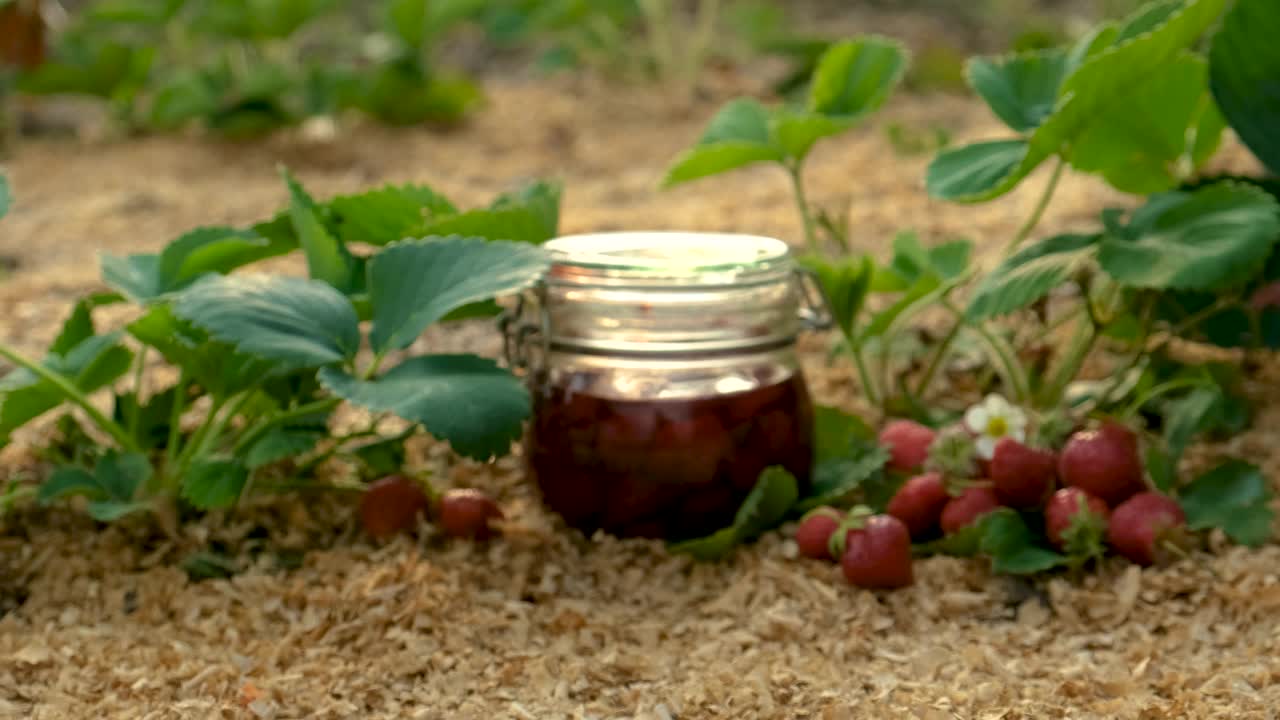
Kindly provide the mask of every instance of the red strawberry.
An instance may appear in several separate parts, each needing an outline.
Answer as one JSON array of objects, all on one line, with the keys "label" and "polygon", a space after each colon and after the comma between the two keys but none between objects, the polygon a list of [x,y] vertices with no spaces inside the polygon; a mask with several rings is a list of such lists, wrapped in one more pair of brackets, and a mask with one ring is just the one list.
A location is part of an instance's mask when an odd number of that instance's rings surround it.
[{"label": "red strawberry", "polygon": [[928,457],[929,449],[936,436],[936,432],[930,428],[910,420],[899,419],[891,421],[884,426],[879,435],[879,444],[891,452],[889,467],[904,472],[910,472],[922,466]]},{"label": "red strawberry", "polygon": [[1076,487],[1059,489],[1049,501],[1045,509],[1046,534],[1053,545],[1073,556],[1089,557],[1102,555],[1103,541],[1106,535],[1109,512],[1105,502]]},{"label": "red strawberry", "polygon": [[899,488],[887,506],[887,514],[897,518],[906,525],[912,537],[917,539],[928,534],[936,528],[943,510],[951,499],[947,492],[942,473],[932,472],[911,478]]},{"label": "red strawberry", "polygon": [[1007,506],[1022,509],[1034,509],[1042,506],[1053,489],[1057,459],[1053,452],[1030,447],[1007,435],[996,444],[990,466],[990,475],[997,497]]},{"label": "red strawberry", "polygon": [[844,518],[844,514],[838,510],[824,506],[812,511],[802,518],[796,531],[795,538],[801,554],[806,557],[818,559],[832,559],[829,547],[830,540]]},{"label": "red strawberry", "polygon": [[1118,553],[1135,563],[1146,566],[1154,564],[1163,556],[1163,543],[1176,538],[1185,524],[1185,514],[1175,500],[1165,495],[1155,492],[1141,492],[1131,497],[1113,510],[1106,538]]},{"label": "red strawberry", "polygon": [[439,509],[439,524],[448,536],[484,540],[495,535],[490,521],[503,518],[503,513],[494,501],[476,489],[457,489],[448,491],[441,497]]},{"label": "red strawberry", "polygon": [[382,539],[413,527],[419,514],[425,513],[429,505],[428,497],[421,485],[409,478],[397,474],[380,479],[370,484],[361,499],[359,513],[363,528],[372,537]]},{"label": "red strawberry", "polygon": [[1001,507],[999,500],[992,488],[984,486],[971,486],[963,491],[961,495],[950,500],[941,513],[941,526],[944,533],[951,534],[973,523],[980,517]]},{"label": "red strawberry", "polygon": [[1137,437],[1131,430],[1113,422],[1107,422],[1097,429],[1078,432],[1072,435],[1059,456],[1058,473],[1064,485],[1078,487],[1099,498],[1113,507],[1144,489],[1142,461],[1139,454]]},{"label": "red strawberry", "polygon": [[896,518],[888,515],[876,515],[867,519],[863,527],[850,530],[846,537],[845,549],[841,561],[842,573],[850,584],[865,588],[896,588],[908,586],[913,582],[911,539],[906,525]]}]

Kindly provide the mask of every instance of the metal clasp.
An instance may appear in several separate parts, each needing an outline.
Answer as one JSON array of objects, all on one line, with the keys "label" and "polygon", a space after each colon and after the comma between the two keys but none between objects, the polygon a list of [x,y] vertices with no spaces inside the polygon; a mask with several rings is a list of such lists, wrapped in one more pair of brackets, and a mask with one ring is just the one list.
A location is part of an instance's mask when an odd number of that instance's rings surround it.
[{"label": "metal clasp", "polygon": [[[535,361],[539,360],[531,350],[541,350],[545,358],[547,337],[543,330],[544,322],[532,322],[525,318],[528,303],[528,294],[520,294],[514,308],[505,311],[499,316],[498,325],[503,337],[503,355],[510,369],[526,370],[533,367]],[[531,341],[540,336],[543,342],[537,345]]]},{"label": "metal clasp", "polygon": [[798,268],[796,271],[799,279],[802,301],[799,311],[799,317],[806,328],[812,330],[826,330],[831,328],[835,322],[831,303],[818,277],[813,271],[806,268]]}]

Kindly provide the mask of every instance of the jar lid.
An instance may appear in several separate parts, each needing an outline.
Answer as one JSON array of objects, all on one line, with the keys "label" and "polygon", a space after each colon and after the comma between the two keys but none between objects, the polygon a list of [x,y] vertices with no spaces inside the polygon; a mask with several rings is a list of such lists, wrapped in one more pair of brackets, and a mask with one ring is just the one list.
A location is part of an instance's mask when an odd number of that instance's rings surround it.
[{"label": "jar lid", "polygon": [[550,241],[544,246],[551,256],[552,266],[547,278],[549,284],[612,285],[632,284],[645,285],[718,286],[753,284],[793,272],[794,263],[787,244],[779,239],[744,234],[660,231],[646,232],[615,232],[564,236]]},{"label": "jar lid", "polygon": [[649,355],[677,355],[749,350],[792,342],[803,327],[822,327],[826,307],[813,300],[815,289],[798,270],[787,244],[778,239],[742,234],[683,232],[617,232],[560,237],[545,244],[552,264],[538,291],[541,318],[534,329],[549,350]]}]

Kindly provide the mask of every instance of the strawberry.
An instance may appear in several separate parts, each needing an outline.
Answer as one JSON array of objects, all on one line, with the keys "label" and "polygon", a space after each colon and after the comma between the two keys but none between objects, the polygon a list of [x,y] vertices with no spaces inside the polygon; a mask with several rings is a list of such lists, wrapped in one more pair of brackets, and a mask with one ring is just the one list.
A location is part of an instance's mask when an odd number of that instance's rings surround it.
[{"label": "strawberry", "polygon": [[890,451],[891,457],[889,463],[890,468],[904,472],[910,472],[922,466],[928,457],[930,447],[936,436],[936,432],[930,428],[910,420],[899,419],[891,421],[884,426],[879,435],[879,444]]},{"label": "strawberry", "polygon": [[984,515],[1001,507],[999,500],[992,488],[981,485],[967,487],[959,496],[948,501],[941,514],[941,527],[944,533],[951,534],[971,524]]},{"label": "strawberry", "polygon": [[943,509],[951,499],[948,493],[941,473],[932,472],[910,478],[899,489],[887,505],[887,514],[897,518],[906,525],[912,538],[918,539],[927,535],[937,528]]},{"label": "strawberry", "polygon": [[490,523],[503,518],[503,513],[494,501],[476,489],[456,489],[445,492],[439,502],[439,523],[446,534],[453,537],[470,538],[482,540],[492,537],[494,533]]},{"label": "strawberry", "polygon": [[413,527],[419,514],[425,513],[429,505],[428,496],[420,484],[409,478],[399,475],[392,475],[380,479],[370,484],[361,499],[359,510],[361,523],[366,533],[375,538],[382,539]]},{"label": "strawberry", "polygon": [[887,515],[875,515],[866,519],[862,527],[850,530],[847,535],[841,565],[844,576],[849,583],[864,588],[901,588],[913,583],[911,540],[907,526],[895,517]]},{"label": "strawberry", "polygon": [[990,475],[996,495],[1002,503],[1010,507],[1022,509],[1032,509],[1042,507],[1053,489],[1057,459],[1051,451],[1032,448],[1007,435],[996,444],[990,466]]},{"label": "strawberry", "polygon": [[1145,566],[1155,564],[1162,557],[1165,543],[1176,539],[1186,524],[1185,514],[1175,500],[1163,494],[1148,491],[1136,494],[1115,508],[1112,513],[1107,535],[1108,540],[1118,553],[1135,563]]},{"label": "strawberry", "polygon": [[1137,437],[1131,430],[1113,422],[1107,422],[1097,429],[1081,431],[1072,435],[1059,456],[1058,473],[1064,485],[1078,487],[1106,502],[1109,506],[1114,507],[1144,489],[1142,461],[1139,454]]},{"label": "strawberry", "polygon": [[1080,488],[1072,487],[1058,490],[1050,499],[1045,508],[1046,535],[1054,546],[1075,557],[1096,557],[1103,553],[1103,541],[1107,532],[1109,510],[1102,500],[1089,494]]},{"label": "strawberry", "polygon": [[806,557],[818,559],[832,559],[829,547],[830,539],[840,526],[845,516],[841,511],[824,505],[812,511],[802,518],[796,531],[795,538],[801,554]]}]

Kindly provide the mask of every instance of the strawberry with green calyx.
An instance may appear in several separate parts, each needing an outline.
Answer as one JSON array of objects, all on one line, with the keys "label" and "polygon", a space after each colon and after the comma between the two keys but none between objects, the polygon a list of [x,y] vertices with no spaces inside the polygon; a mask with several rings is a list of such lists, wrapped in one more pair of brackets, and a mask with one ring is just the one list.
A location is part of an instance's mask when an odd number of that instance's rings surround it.
[{"label": "strawberry with green calyx", "polygon": [[1049,501],[1045,509],[1045,519],[1046,533],[1051,543],[1072,558],[1080,561],[1103,556],[1105,549],[1105,540],[1108,531],[1109,511],[1104,501],[1076,487],[1059,489]]},{"label": "strawberry with green calyx", "polygon": [[1080,429],[1078,420],[1065,410],[1060,409],[1048,412],[1038,417],[1033,431],[1028,439],[1030,444],[1043,448],[1060,448],[1073,433]]},{"label": "strawberry with green calyx", "polygon": [[807,513],[801,518],[795,534],[795,539],[801,555],[809,558],[830,560],[836,557],[831,554],[830,543],[845,518],[845,514],[834,508],[827,506],[821,506]]},{"label": "strawberry with green calyx", "polygon": [[897,518],[887,515],[870,515],[859,513],[856,520],[842,523],[842,528],[848,526],[848,530],[836,535],[843,535],[843,547],[840,555],[842,572],[849,583],[862,588],[889,589],[899,588],[911,585],[914,579],[911,540],[906,526]]},{"label": "strawberry with green calyx", "polygon": [[990,475],[996,495],[1003,504],[1018,509],[1037,509],[1043,506],[1053,491],[1056,480],[1057,457],[1053,452],[1032,447],[1011,437],[1004,437],[996,444],[990,466]]},{"label": "strawberry with green calyx", "polygon": [[868,506],[860,505],[850,509],[830,537],[828,543],[828,553],[831,558],[840,559],[844,553],[848,536],[852,531],[860,529],[864,526],[867,519],[875,514]]},{"label": "strawberry with green calyx", "polygon": [[1073,434],[1059,454],[1058,475],[1065,486],[1078,487],[1114,507],[1145,489],[1144,471],[1136,434],[1128,428],[1113,421],[1106,421],[1096,429],[1080,431]]},{"label": "strawberry with green calyx", "polygon": [[979,475],[975,440],[972,434],[962,426],[958,425],[946,428],[939,433],[929,450],[925,465],[928,470],[938,471],[950,478],[973,478]]},{"label": "strawberry with green calyx", "polygon": [[1136,564],[1148,566],[1164,562],[1169,555],[1180,556],[1186,554],[1184,549],[1192,540],[1186,529],[1186,518],[1183,510],[1175,500],[1160,493],[1147,491],[1135,494],[1112,511],[1107,537],[1113,548],[1120,554]]},{"label": "strawberry with green calyx", "polygon": [[972,524],[985,515],[1003,507],[989,483],[971,484],[957,497],[951,499],[943,509],[940,519],[941,528],[945,534],[950,535]]},{"label": "strawberry with green calyx", "polygon": [[906,473],[919,469],[928,458],[929,450],[936,436],[936,432],[931,428],[910,420],[898,419],[887,422],[879,433],[878,440],[879,444],[890,452],[890,459],[888,465],[891,469]]}]

